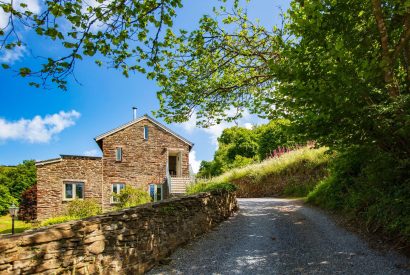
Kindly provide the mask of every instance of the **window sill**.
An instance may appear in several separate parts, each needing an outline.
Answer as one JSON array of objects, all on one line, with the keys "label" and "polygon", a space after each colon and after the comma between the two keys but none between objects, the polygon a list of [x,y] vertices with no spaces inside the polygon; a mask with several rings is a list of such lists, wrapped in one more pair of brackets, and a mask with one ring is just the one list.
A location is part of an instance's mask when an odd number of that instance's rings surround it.
[{"label": "window sill", "polygon": [[84,198],[75,198],[71,199],[64,199],[61,201],[65,202],[68,202],[76,200],[84,200]]}]

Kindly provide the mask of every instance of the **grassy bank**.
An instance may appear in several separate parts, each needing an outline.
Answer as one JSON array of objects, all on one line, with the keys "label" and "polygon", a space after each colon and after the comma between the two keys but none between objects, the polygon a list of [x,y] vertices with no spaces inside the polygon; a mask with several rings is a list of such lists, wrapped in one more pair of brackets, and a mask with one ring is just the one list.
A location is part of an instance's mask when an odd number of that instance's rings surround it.
[{"label": "grassy bank", "polygon": [[327,148],[312,149],[307,147],[282,155],[281,157],[268,159],[262,162],[231,170],[217,177],[207,180],[200,181],[200,183],[189,188],[190,193],[197,192],[201,190],[226,183],[233,183],[238,187],[237,193],[238,197],[258,197],[281,196],[306,196],[316,186],[317,182],[327,176],[327,165],[331,156],[325,153]]}]

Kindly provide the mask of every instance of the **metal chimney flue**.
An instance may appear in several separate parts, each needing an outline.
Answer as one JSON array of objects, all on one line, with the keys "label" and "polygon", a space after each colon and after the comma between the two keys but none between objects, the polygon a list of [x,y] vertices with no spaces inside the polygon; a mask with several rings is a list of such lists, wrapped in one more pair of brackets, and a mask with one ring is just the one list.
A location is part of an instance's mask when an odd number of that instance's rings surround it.
[{"label": "metal chimney flue", "polygon": [[132,107],[133,113],[133,120],[136,120],[137,118],[137,107]]}]

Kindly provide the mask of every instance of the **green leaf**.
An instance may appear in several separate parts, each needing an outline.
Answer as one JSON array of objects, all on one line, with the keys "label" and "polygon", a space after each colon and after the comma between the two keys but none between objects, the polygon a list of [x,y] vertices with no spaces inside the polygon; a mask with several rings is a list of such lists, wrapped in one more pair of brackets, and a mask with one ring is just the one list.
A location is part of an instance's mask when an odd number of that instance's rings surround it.
[{"label": "green leaf", "polygon": [[26,77],[27,76],[31,73],[31,69],[26,67],[21,68],[19,69],[19,73],[22,77]]}]

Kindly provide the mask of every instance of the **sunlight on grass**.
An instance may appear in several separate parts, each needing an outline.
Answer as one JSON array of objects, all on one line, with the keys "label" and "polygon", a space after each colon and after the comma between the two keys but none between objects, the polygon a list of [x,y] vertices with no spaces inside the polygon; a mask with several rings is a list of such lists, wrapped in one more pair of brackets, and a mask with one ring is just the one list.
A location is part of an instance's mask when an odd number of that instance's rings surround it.
[{"label": "sunlight on grass", "polygon": [[327,176],[327,165],[332,156],[325,152],[329,149],[324,147],[315,149],[309,147],[305,147],[275,158],[271,158],[258,163],[251,164],[244,167],[233,169],[219,176],[206,180],[200,180],[195,184],[188,187],[188,193],[194,193],[205,191],[221,185],[234,184],[238,187],[238,196],[246,197],[279,196],[304,197],[315,187],[318,181]]},{"label": "sunlight on grass", "polygon": [[317,149],[311,149],[306,147],[289,153],[285,154],[278,158],[271,158],[263,161],[259,163],[252,164],[241,168],[236,168],[229,171],[219,176],[206,181],[204,182],[228,182],[245,177],[251,177],[257,180],[267,175],[272,174],[278,174],[286,169],[293,164],[302,160],[305,160],[312,165],[319,165],[328,162],[329,158],[329,155],[323,153],[329,149],[324,147]]},{"label": "sunlight on grass", "polygon": [[[0,216],[0,234],[4,234],[11,233],[12,224],[12,220],[9,214],[4,216]],[[16,233],[20,233],[31,228],[31,224],[23,221],[15,220],[15,231]]]}]

